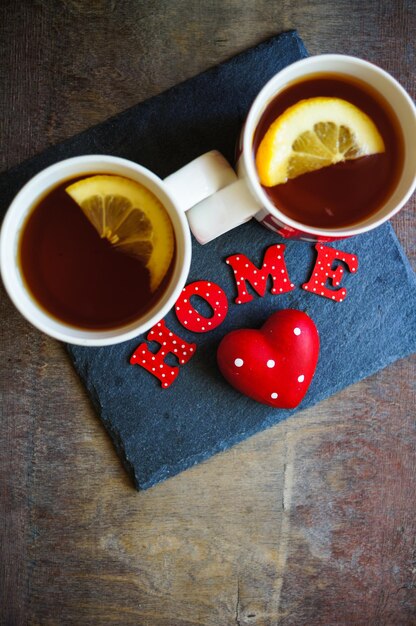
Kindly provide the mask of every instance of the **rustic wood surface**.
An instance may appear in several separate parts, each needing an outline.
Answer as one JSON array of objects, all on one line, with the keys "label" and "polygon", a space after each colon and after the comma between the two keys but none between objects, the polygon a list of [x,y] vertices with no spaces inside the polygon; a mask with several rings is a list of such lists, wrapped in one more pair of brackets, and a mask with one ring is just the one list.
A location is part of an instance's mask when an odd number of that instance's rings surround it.
[{"label": "rustic wood surface", "polygon": [[[416,625],[416,507],[415,358],[404,359],[326,401],[147,492],[135,493],[61,345],[35,331],[19,316],[2,290],[1,301],[0,561],[0,623],[7,625],[233,626]],[[415,96],[416,34],[416,3],[412,0],[279,0],[180,0],[176,2],[149,0],[4,0],[0,3],[1,169],[5,169],[49,146],[175,84],[283,30],[296,27],[311,53],[338,52],[361,56],[386,68]],[[415,267],[416,253],[415,200],[393,222],[402,244]]]}]

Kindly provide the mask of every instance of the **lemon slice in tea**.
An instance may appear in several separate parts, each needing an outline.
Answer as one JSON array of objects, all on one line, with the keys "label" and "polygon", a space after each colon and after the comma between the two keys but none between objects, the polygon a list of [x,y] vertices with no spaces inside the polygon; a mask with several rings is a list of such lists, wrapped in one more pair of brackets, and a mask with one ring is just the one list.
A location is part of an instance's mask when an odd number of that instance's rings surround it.
[{"label": "lemon slice in tea", "polygon": [[376,126],[369,116],[353,104],[340,98],[324,97],[315,97],[302,100],[285,110],[269,127],[260,144],[256,156],[256,165],[260,181],[264,186],[271,187],[303,174],[326,167],[339,162],[385,151],[384,142]]},{"label": "lemon slice in tea", "polygon": [[66,191],[80,207],[101,238],[105,238],[120,251],[135,257],[150,271],[150,288],[153,293],[166,275],[174,253],[174,237],[172,224],[166,210],[156,196],[142,185],[130,179],[114,175],[96,175],[81,180],[67,187]]}]

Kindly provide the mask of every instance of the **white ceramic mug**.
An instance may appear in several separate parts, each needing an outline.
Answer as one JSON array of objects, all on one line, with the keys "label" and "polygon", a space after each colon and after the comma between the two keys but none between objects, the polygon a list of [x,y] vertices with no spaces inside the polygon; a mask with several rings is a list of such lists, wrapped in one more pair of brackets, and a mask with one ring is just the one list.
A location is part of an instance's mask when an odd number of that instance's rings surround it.
[{"label": "white ceramic mug", "polygon": [[[16,195],[5,216],[0,235],[0,268],[5,287],[12,301],[25,318],[40,330],[53,337],[62,341],[79,345],[96,346],[115,344],[132,338],[146,331],[166,315],[178,298],[188,276],[191,259],[191,235],[184,211],[237,179],[235,172],[218,152],[213,151],[202,156],[197,162],[198,178],[190,176],[185,166],[174,178],[174,185],[165,182],[152,172],[136,163],[117,157],[102,155],[89,155],[70,158],[46,168],[30,180]],[[109,330],[91,330],[70,326],[51,315],[37,303],[24,282],[18,262],[19,238],[27,217],[42,198],[63,181],[95,173],[122,175],[141,183],[158,197],[170,216],[175,234],[176,251],[174,268],[168,286],[159,301],[145,314],[127,325]]]},{"label": "white ceramic mug", "polygon": [[[358,58],[344,55],[328,54],[306,58],[288,66],[273,77],[262,89],[252,104],[240,137],[239,156],[237,167],[238,175],[231,184],[193,208],[187,215],[193,233],[200,243],[206,243],[221,234],[245,222],[253,217],[266,227],[284,237],[310,241],[330,241],[347,237],[371,230],[389,219],[400,210],[410,197],[416,187],[416,110],[412,99],[395,79],[379,67]],[[404,161],[401,175],[393,192],[377,212],[350,227],[327,229],[311,227],[289,218],[274,205],[261,186],[256,173],[253,151],[253,136],[263,113],[273,98],[290,84],[306,76],[325,73],[347,75],[368,84],[386,100],[396,115],[404,139]],[[186,166],[189,179],[195,184],[208,179],[209,175],[205,171],[205,155]],[[166,180],[174,192],[183,172],[179,171]],[[217,167],[227,169],[227,165],[219,159]],[[218,180],[226,176],[217,171],[216,176]]]},{"label": "white ceramic mug", "polygon": [[[147,169],[127,160],[111,156],[89,155],[67,159],[57,163],[42,171],[28,182],[17,195],[10,206],[3,222],[0,239],[0,262],[3,281],[11,299],[19,311],[36,327],[47,334],[62,341],[80,345],[97,346],[113,344],[130,339],[147,330],[166,315],[179,296],[188,275],[191,259],[191,239],[188,225],[185,216],[161,179]],[[171,279],[161,299],[143,316],[127,325],[109,330],[90,330],[73,327],[59,320],[40,307],[29,291],[23,280],[18,262],[18,249],[20,233],[28,215],[36,204],[51,190],[63,181],[95,173],[109,173],[128,177],[144,185],[158,197],[170,216],[175,235],[176,245],[176,257]],[[76,255],[76,242],[74,242],[74,252]]]}]

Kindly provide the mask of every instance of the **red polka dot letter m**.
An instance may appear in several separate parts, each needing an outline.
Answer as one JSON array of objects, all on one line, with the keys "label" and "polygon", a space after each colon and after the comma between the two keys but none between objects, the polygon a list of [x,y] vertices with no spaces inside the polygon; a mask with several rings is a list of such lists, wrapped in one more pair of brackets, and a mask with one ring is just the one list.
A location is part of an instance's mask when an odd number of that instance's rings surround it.
[{"label": "red polka dot letter m", "polygon": [[284,256],[285,245],[281,244],[276,244],[269,247],[266,251],[261,268],[256,267],[245,255],[239,254],[231,256],[226,259],[226,263],[232,267],[237,288],[238,294],[235,301],[238,304],[249,302],[253,299],[253,295],[249,294],[246,284],[247,280],[260,297],[265,296],[267,279],[271,276],[273,283],[271,292],[278,295],[293,290],[295,286],[291,282],[288,275],[285,263]]},{"label": "red polka dot letter m", "polygon": [[147,336],[147,340],[159,343],[161,347],[157,352],[152,352],[145,343],[140,344],[136,349],[130,359],[130,363],[140,365],[153,375],[159,379],[163,388],[169,387],[178,375],[180,369],[176,366],[170,366],[165,361],[166,355],[170,353],[176,356],[180,364],[182,365],[188,362],[195,352],[196,348],[196,344],[190,344],[186,342],[167,328],[163,320],[152,327]]}]

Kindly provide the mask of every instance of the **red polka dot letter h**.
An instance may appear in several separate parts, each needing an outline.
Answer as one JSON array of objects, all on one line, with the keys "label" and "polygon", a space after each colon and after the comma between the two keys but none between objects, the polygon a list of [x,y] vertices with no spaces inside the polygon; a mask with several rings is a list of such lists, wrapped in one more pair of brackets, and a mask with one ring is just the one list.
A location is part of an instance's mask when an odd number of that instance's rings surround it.
[{"label": "red polka dot letter h", "polygon": [[171,353],[175,355],[181,365],[188,362],[195,352],[196,348],[196,344],[190,344],[186,342],[167,328],[163,320],[155,325],[148,333],[147,338],[150,341],[155,341],[161,345],[160,349],[155,353],[150,350],[145,342],[138,346],[130,359],[131,364],[136,364],[141,366],[160,380],[162,387],[166,388],[170,386],[179,374],[179,368],[176,366],[170,366],[164,360],[167,354]]}]

